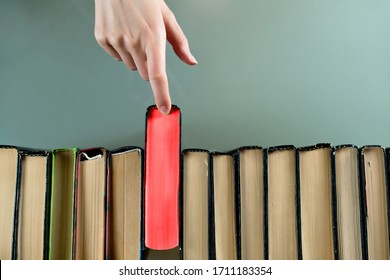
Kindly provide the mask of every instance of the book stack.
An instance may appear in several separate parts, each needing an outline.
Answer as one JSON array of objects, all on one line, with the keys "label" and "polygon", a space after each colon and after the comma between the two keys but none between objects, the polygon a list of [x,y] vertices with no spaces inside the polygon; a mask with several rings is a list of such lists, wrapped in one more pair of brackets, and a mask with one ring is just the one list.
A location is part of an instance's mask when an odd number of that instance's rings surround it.
[{"label": "book stack", "polygon": [[181,149],[181,111],[176,105],[168,116],[161,115],[155,106],[147,108],[145,147],[128,146],[109,151],[101,147],[86,149],[69,148],[49,150],[36,150],[6,145],[0,146],[0,259],[55,259],[93,260],[114,259],[255,260],[268,259],[273,260],[390,259],[390,149],[379,146],[366,146],[319,144],[308,147],[280,146],[275,147],[245,146],[226,152],[209,151],[204,149]]}]

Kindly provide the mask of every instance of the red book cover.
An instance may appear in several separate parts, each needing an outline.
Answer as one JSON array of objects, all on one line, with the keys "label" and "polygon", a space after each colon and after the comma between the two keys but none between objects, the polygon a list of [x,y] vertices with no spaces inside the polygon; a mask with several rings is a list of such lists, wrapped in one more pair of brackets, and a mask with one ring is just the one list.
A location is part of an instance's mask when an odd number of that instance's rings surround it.
[{"label": "red book cover", "polygon": [[180,124],[181,116],[179,107],[173,105],[170,114],[166,116],[160,113],[156,106],[150,106],[147,111],[146,119],[145,178],[145,246],[150,249],[159,250],[166,250],[174,248],[179,245],[179,195],[180,173]]}]

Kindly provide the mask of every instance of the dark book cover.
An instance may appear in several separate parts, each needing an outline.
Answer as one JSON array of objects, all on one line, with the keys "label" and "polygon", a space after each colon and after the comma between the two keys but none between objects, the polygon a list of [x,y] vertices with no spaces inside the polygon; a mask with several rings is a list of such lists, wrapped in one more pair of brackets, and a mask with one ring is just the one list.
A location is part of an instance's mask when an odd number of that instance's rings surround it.
[{"label": "dark book cover", "polygon": [[[24,172],[23,165],[23,158],[28,157],[44,157],[46,160],[46,168],[45,173],[46,180],[44,188],[45,188],[44,209],[43,234],[42,238],[43,242],[42,255],[44,260],[48,260],[49,248],[50,219],[50,215],[51,183],[51,164],[51,152],[46,150],[33,149],[27,148],[19,148],[19,159],[20,165],[18,177],[20,177],[19,180],[21,180]],[[16,194],[15,207],[15,234],[14,236],[16,241],[14,247],[15,245],[15,249],[14,258],[16,259],[20,258],[19,253],[19,229],[20,225],[21,205],[21,194],[23,190],[21,190],[21,181],[19,181],[19,187]]]}]

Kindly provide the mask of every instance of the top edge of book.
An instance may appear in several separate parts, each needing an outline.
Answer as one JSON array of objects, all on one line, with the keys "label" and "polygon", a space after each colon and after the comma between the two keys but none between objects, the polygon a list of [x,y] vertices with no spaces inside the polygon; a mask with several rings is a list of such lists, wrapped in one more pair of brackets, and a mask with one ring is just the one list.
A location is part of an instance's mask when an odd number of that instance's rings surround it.
[{"label": "top edge of book", "polygon": [[337,150],[347,148],[352,148],[356,149],[360,148],[356,145],[352,144],[339,144],[341,145],[337,145],[332,148],[335,150]]},{"label": "top edge of book", "polygon": [[78,156],[80,161],[85,160],[91,160],[104,157],[106,155],[107,151],[107,149],[103,147],[92,147],[94,148],[90,148],[84,149],[79,151]]},{"label": "top edge of book", "polygon": [[[151,106],[147,107],[147,112],[149,112],[153,110],[158,110],[158,109],[156,105],[149,105]],[[173,104],[171,106],[171,111],[174,110],[180,110],[180,109],[177,105]]]},{"label": "top edge of book", "polygon": [[297,148],[298,151],[310,151],[320,149],[324,149],[328,148],[330,149],[332,147],[330,143],[319,143],[314,145],[308,146],[306,146]]},{"label": "top edge of book", "polygon": [[0,145],[0,149],[14,149],[18,150],[21,148],[16,146],[10,145]]},{"label": "top edge of book", "polygon": [[53,155],[54,154],[62,152],[67,152],[72,151],[73,153],[77,153],[79,150],[79,148],[74,147],[72,148],[57,148],[53,149],[52,153],[53,151]]},{"label": "top edge of book", "polygon": [[188,149],[183,149],[182,152],[183,154],[191,152],[204,153],[210,154],[210,151],[206,149],[198,148],[186,148]]},{"label": "top edge of book", "polygon": [[296,150],[296,147],[293,145],[278,145],[280,146],[275,146],[267,148],[267,153],[270,153],[278,151],[295,150]]},{"label": "top edge of book", "polygon": [[122,146],[124,147],[120,147],[112,150],[110,152],[109,150],[109,155],[115,155],[122,154],[130,152],[137,151],[142,154],[143,150],[141,147],[137,146]]},{"label": "top edge of book", "polygon": [[265,149],[260,146],[252,145],[248,146],[242,146],[231,150],[223,151],[214,151],[210,152],[212,156],[213,155],[234,155],[238,154],[242,151],[253,150],[263,150]]},{"label": "top edge of book", "polygon": [[32,157],[39,156],[43,156],[47,157],[51,155],[52,153],[51,151],[47,150],[40,149],[26,148],[18,148],[18,150],[21,156],[28,156]]},{"label": "top edge of book", "polygon": [[264,149],[260,146],[256,145],[251,145],[247,146],[243,146],[239,147],[236,149],[238,152],[246,150],[262,150]]},{"label": "top edge of book", "polygon": [[[384,151],[387,149],[382,146],[380,145],[363,145],[365,146],[360,147],[360,151],[368,150],[369,149],[378,148]],[[390,148],[386,148],[388,149]]]}]

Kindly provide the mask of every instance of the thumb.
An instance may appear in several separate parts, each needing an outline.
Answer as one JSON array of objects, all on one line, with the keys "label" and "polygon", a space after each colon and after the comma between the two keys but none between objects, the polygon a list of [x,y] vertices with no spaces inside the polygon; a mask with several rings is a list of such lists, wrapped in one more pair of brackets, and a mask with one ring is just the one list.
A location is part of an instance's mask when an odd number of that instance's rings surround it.
[{"label": "thumb", "polygon": [[190,65],[198,64],[197,60],[194,57],[191,53],[189,46],[188,41],[186,37],[178,23],[173,13],[172,13],[167,6],[166,9],[167,10],[164,14],[164,22],[166,30],[167,39],[172,46],[174,51],[179,58],[184,62]]}]

